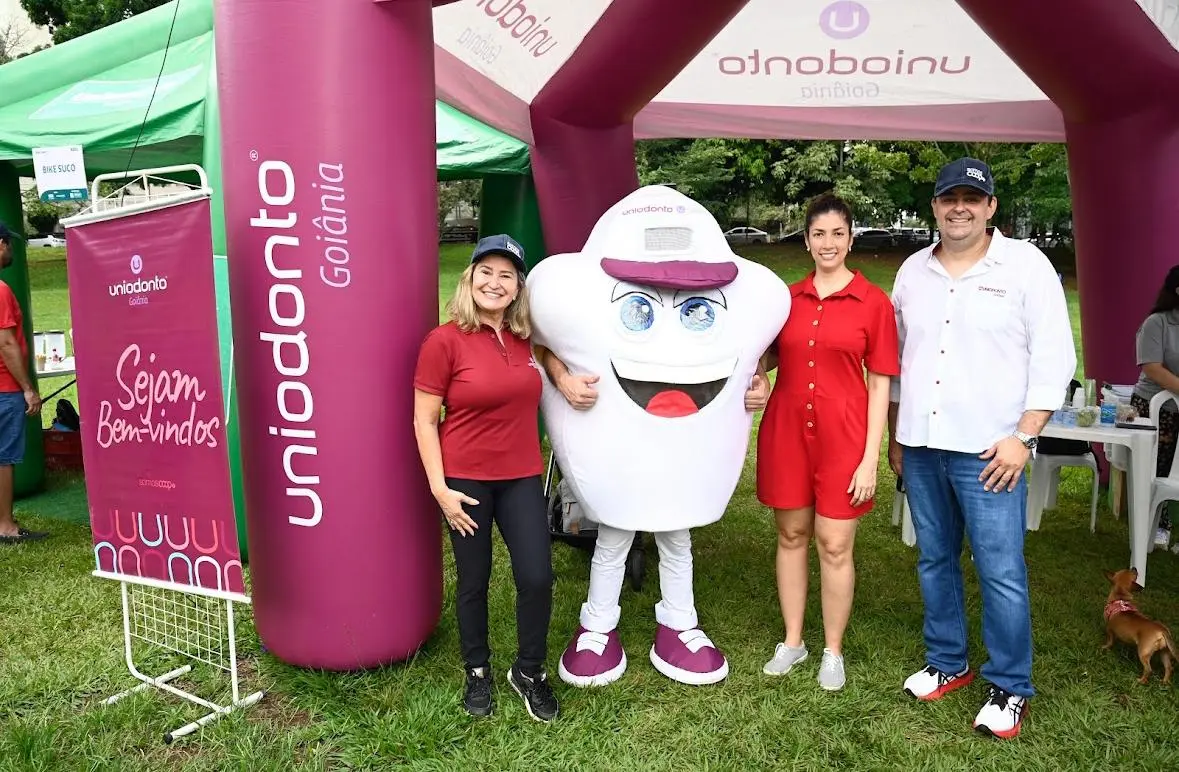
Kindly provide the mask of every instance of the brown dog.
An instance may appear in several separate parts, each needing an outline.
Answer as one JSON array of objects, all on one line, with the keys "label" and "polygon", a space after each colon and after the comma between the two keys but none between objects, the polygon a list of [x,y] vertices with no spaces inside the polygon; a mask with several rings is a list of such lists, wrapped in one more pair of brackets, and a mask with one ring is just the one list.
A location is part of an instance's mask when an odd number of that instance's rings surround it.
[{"label": "brown dog", "polygon": [[1143,589],[1137,582],[1137,570],[1132,568],[1115,572],[1103,571],[1112,586],[1104,612],[1106,623],[1107,638],[1103,650],[1109,650],[1113,645],[1115,637],[1122,642],[1136,644],[1139,659],[1143,667],[1143,674],[1139,680],[1140,684],[1146,684],[1152,672],[1151,661],[1154,654],[1160,652],[1164,668],[1163,683],[1169,683],[1172,675],[1172,657],[1179,661],[1179,653],[1167,627],[1141,614],[1131,602],[1132,594]]}]

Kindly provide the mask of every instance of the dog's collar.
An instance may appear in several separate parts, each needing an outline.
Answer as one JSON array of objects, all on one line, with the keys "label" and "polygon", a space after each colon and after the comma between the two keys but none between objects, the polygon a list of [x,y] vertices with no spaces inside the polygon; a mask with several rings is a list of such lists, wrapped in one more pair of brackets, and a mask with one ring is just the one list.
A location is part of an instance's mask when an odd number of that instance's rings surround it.
[{"label": "dog's collar", "polygon": [[1109,602],[1106,606],[1104,612],[1104,618],[1108,621],[1114,614],[1132,612],[1137,612],[1136,607],[1128,601],[1120,599],[1116,599]]}]

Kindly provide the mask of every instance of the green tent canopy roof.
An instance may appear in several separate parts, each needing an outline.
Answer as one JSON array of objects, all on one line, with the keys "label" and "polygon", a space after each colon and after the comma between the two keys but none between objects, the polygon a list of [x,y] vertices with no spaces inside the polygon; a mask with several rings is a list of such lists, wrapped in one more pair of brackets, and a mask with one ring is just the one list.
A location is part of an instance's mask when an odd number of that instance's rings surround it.
[{"label": "green tent canopy roof", "polygon": [[[217,100],[212,0],[184,0],[178,7],[172,2],[92,33],[0,66],[0,161],[12,161],[21,175],[32,176],[31,154],[34,147],[82,145],[87,171],[90,175],[127,169],[131,147],[135,147],[133,162],[135,169],[201,162],[206,119],[206,100]],[[438,101],[436,105],[438,179],[453,180],[492,174],[529,174],[528,146]],[[170,28],[173,35],[165,53]]]},{"label": "green tent canopy roof", "polygon": [[525,175],[530,173],[529,148],[525,143],[479,121],[440,101],[435,101],[437,165],[439,180],[457,180],[489,174]]}]

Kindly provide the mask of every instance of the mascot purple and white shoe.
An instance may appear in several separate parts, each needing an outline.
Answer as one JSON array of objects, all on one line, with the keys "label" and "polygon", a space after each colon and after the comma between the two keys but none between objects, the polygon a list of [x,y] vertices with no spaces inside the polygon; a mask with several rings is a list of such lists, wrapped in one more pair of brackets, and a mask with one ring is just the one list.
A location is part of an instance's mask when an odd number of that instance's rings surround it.
[{"label": "mascot purple and white shoe", "polygon": [[602,215],[580,253],[554,255],[540,262],[527,277],[535,342],[551,351],[574,374],[598,375],[598,400],[589,410],[574,410],[546,376],[542,407],[547,432],[565,481],[598,529],[587,600],[582,607],[579,626],[559,663],[559,677],[576,686],[602,686],[620,678],[628,663],[617,631],[626,557],[636,532],[652,532],[658,549],[661,601],[654,607],[657,627],[649,657],[655,668],[671,679],[691,685],[714,684],[727,676],[728,664],[721,651],[700,628],[695,607],[690,529],[717,522],[725,511],[744,465],[752,421],[743,401],[761,356],[785,323],[790,310],[790,290],[771,270],[734,254],[713,216],[701,205],[671,188],[649,185],[627,196]]}]

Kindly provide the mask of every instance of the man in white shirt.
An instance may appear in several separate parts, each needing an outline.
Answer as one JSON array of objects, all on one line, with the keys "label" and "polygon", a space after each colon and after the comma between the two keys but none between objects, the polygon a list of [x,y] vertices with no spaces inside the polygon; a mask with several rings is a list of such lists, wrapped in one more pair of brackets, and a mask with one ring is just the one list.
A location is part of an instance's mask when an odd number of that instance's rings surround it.
[{"label": "man in white shirt", "polygon": [[1053,266],[1038,248],[986,228],[997,207],[991,170],[981,161],[964,157],[944,166],[937,178],[932,207],[942,239],[908,258],[895,277],[893,297],[901,348],[901,376],[893,380],[889,417],[891,466],[904,481],[919,548],[918,575],[924,602],[924,636],[927,666],[904,681],[904,691],[919,700],[936,700],[974,680],[967,656],[967,621],[960,561],[964,533],[969,536],[983,603],[983,638],[990,659],[979,670],[989,684],[986,698],[972,725],[980,732],[1005,739],[1018,735],[1028,699],[1033,696],[1031,619],[1023,548],[1026,523],[1026,484],[1022,474],[1044,425],[1061,404],[1076,367],[1076,355],[1063,287]]}]

